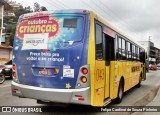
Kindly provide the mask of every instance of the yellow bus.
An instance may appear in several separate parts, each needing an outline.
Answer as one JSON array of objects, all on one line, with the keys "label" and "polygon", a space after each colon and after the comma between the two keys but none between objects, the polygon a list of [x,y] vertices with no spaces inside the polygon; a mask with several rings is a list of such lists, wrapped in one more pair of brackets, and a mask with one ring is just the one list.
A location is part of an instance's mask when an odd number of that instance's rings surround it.
[{"label": "yellow bus", "polygon": [[105,106],[114,100],[118,103],[120,103],[123,97],[123,93],[135,86],[140,87],[141,81],[146,79],[145,64],[146,57],[145,56],[145,50],[140,46],[134,42],[128,37],[93,12],[85,9],[79,10],[59,10],[51,12],[41,12],[26,14],[20,16],[18,23],[14,40],[13,57],[13,72],[12,91],[12,95],[22,97],[32,98],[37,100],[37,102],[47,101],[65,103],[82,104],[96,106]]},{"label": "yellow bus", "polygon": [[136,85],[140,88],[140,85],[141,81],[146,79],[145,62],[145,50],[137,44],[130,39],[124,34],[118,30],[106,21],[101,18],[95,14],[96,13],[91,12],[91,19],[89,43],[89,56],[93,56],[88,58],[88,63],[90,64],[91,78],[91,96],[93,105],[100,106],[110,103],[114,98],[118,104],[122,101],[123,93],[130,89]]}]

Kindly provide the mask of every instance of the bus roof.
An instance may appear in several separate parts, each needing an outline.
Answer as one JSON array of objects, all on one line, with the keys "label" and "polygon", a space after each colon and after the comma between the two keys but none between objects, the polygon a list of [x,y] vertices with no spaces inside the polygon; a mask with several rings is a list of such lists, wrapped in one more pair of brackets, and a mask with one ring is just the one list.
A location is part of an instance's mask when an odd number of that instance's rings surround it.
[{"label": "bus roof", "polygon": [[60,10],[46,11],[37,12],[29,13],[24,14],[19,17],[19,19],[23,19],[21,20],[25,19],[30,18],[34,16],[35,17],[47,16],[52,14],[55,13],[72,13],[70,14],[75,13],[84,14],[88,14],[91,12],[89,10],[81,9],[66,9],[64,10]]},{"label": "bus roof", "polygon": [[50,11],[45,11],[30,13],[24,14],[19,17],[20,20],[24,20],[29,18],[45,16],[48,16],[54,13],[78,13],[83,14],[81,13],[88,14],[90,13],[93,14],[94,18],[101,22],[102,23],[107,26],[114,31],[125,38],[126,39],[132,43],[144,49],[142,45],[141,45],[135,41],[134,42],[133,38],[130,37],[123,32],[118,29],[105,20],[101,17],[97,15],[97,14],[92,11],[84,9],[66,9],[62,10],[58,10]]}]

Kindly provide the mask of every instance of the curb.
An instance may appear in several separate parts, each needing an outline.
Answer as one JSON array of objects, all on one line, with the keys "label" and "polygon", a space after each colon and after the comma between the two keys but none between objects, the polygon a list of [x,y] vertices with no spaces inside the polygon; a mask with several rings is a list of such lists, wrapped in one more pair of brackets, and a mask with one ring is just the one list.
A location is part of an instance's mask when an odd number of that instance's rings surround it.
[{"label": "curb", "polygon": [[[156,94],[155,98],[149,103],[146,105],[144,106],[160,106],[160,87],[158,87],[157,90],[157,92],[155,92]],[[152,113],[150,112],[135,112],[131,115],[149,115]],[[151,112],[155,114],[153,115],[159,115],[160,113],[158,112]]]}]

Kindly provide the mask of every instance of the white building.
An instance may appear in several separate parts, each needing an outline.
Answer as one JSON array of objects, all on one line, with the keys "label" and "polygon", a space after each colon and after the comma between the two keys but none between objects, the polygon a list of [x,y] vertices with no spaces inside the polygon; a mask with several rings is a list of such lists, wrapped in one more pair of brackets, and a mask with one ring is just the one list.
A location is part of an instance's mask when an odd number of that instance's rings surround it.
[{"label": "white building", "polygon": [[3,28],[4,30],[3,23],[3,18],[4,10],[9,10],[13,8],[4,0],[0,0],[0,65],[5,63],[11,59],[12,59],[12,47],[10,46],[5,45],[1,44],[2,40]]},{"label": "white building", "polygon": [[138,41],[138,43],[140,43],[145,49],[147,53],[147,58],[149,61],[150,62],[156,63],[157,59],[158,51],[157,53],[158,49],[159,48],[154,47],[154,43],[150,41]]}]

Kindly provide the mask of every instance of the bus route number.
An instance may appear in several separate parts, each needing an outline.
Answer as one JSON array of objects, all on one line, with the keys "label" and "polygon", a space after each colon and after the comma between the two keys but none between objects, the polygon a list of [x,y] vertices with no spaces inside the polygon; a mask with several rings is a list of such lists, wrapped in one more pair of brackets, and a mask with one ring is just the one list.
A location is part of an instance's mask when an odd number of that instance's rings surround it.
[{"label": "bus route number", "polygon": [[96,72],[96,81],[103,80],[104,78],[104,69],[97,69]]}]

